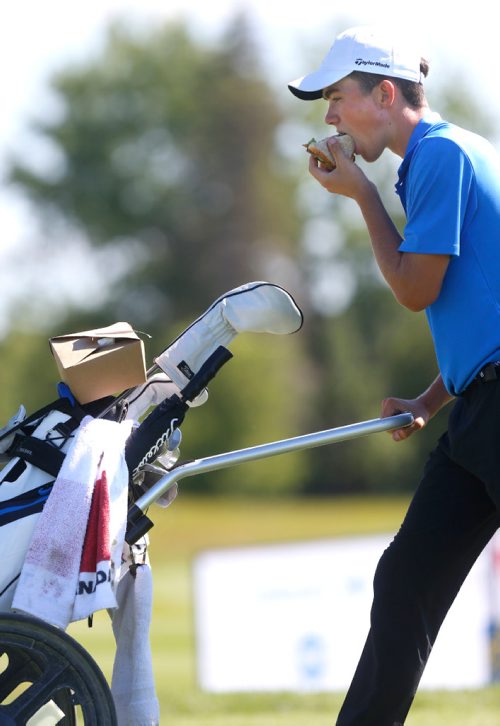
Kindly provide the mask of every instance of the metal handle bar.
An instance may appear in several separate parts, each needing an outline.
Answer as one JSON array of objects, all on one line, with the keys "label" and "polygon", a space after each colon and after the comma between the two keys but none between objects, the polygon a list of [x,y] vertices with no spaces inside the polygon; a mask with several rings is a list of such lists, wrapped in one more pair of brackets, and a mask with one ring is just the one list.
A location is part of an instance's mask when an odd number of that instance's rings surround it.
[{"label": "metal handle bar", "polygon": [[410,426],[414,420],[411,413],[403,413],[389,417],[376,419],[290,438],[194,460],[182,464],[168,472],[135,502],[133,509],[137,512],[137,508],[144,513],[152,503],[165,493],[177,482],[181,479],[198,474],[225,468],[239,464],[276,455],[351,439],[374,433],[393,430]]}]

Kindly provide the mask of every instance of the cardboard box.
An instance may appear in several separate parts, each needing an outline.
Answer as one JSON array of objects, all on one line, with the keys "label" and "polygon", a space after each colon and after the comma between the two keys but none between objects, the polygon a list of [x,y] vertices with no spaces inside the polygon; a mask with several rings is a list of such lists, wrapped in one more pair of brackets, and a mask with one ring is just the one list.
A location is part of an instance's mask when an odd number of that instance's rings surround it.
[{"label": "cardboard box", "polygon": [[82,404],[110,395],[116,394],[145,382],[147,378],[145,363],[144,344],[128,323],[120,322],[103,328],[53,337],[49,341],[61,379],[68,385],[76,399]]}]

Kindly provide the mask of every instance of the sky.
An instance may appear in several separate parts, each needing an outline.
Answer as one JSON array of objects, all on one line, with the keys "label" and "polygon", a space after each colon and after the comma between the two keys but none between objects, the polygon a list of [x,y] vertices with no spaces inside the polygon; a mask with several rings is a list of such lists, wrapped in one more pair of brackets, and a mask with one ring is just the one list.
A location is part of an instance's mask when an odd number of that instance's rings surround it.
[{"label": "sky", "polygon": [[19,253],[27,239],[36,234],[36,225],[26,201],[1,182],[6,162],[13,149],[18,154],[31,152],[27,131],[30,117],[50,114],[51,100],[47,87],[51,73],[71,62],[85,59],[97,51],[103,42],[109,22],[117,18],[125,17],[142,24],[161,22],[178,17],[185,18],[196,35],[214,40],[238,9],[246,9],[254,25],[265,65],[277,84],[284,84],[314,68],[303,68],[303,55],[298,49],[317,50],[317,66],[333,40],[333,33],[351,25],[381,22],[411,31],[432,63],[427,89],[431,88],[433,68],[436,76],[458,69],[469,78],[468,89],[473,89],[472,104],[485,104],[490,113],[500,114],[500,97],[497,66],[498,42],[496,23],[488,21],[492,7],[483,0],[462,5],[450,0],[438,0],[429,11],[423,4],[407,3],[403,0],[358,0],[347,13],[341,4],[319,0],[272,2],[265,0],[86,0],[82,3],[71,3],[66,0],[17,0],[6,4],[0,14],[0,80],[2,91],[0,122],[0,217],[1,221],[0,254],[0,332],[7,322],[2,316],[3,304],[18,283],[12,273],[12,265],[19,265]]}]

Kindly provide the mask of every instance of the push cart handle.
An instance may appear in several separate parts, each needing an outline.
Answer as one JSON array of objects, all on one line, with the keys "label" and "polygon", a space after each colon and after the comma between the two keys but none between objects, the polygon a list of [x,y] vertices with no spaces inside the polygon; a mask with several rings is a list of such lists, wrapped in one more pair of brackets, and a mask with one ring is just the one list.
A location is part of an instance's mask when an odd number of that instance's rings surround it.
[{"label": "push cart handle", "polygon": [[[390,417],[375,419],[282,440],[186,462],[167,472],[163,477],[135,502],[128,515],[129,527],[126,537],[127,543],[132,544],[154,524],[144,515],[150,505],[169,490],[172,486],[182,478],[220,469],[255,460],[293,451],[311,448],[356,438],[373,433],[389,431],[410,426],[414,420],[411,413],[402,413]],[[141,531],[141,519],[145,529]],[[137,539],[131,538],[137,535]]]}]

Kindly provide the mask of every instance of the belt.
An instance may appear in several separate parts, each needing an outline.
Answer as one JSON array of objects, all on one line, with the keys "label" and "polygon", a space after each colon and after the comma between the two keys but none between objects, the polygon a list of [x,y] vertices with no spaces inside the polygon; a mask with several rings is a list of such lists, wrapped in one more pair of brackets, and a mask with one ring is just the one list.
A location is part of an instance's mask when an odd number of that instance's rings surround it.
[{"label": "belt", "polygon": [[486,364],[471,381],[470,386],[476,385],[481,383],[485,383],[500,379],[500,361],[497,361]]}]

